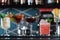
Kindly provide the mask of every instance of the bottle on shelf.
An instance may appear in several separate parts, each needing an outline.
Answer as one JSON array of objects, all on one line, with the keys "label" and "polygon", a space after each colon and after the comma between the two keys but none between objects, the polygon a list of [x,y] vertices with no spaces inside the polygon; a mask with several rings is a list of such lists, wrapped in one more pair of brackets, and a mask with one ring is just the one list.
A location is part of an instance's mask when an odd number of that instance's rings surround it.
[{"label": "bottle on shelf", "polygon": [[59,0],[59,4],[60,4],[60,0]]},{"label": "bottle on shelf", "polygon": [[5,6],[7,4],[7,0],[4,1],[5,5],[4,3]]},{"label": "bottle on shelf", "polygon": [[20,4],[22,5],[26,3],[26,0],[20,0]]},{"label": "bottle on shelf", "polygon": [[2,0],[0,0],[0,6],[2,4]]},{"label": "bottle on shelf", "polygon": [[10,5],[11,1],[10,3],[10,0],[8,0],[8,3],[6,4]]},{"label": "bottle on shelf", "polygon": [[57,3],[59,3],[59,0],[57,0]]},{"label": "bottle on shelf", "polygon": [[21,2],[19,0],[13,0],[13,5],[17,5]]},{"label": "bottle on shelf", "polygon": [[59,0],[56,0],[57,5],[59,2]]},{"label": "bottle on shelf", "polygon": [[33,0],[28,0],[28,5],[33,5]]},{"label": "bottle on shelf", "polygon": [[55,0],[55,4],[56,2],[58,4],[60,0]]},{"label": "bottle on shelf", "polygon": [[38,5],[39,3],[39,5],[43,4],[43,2],[42,4],[43,0],[35,0],[35,4]]},{"label": "bottle on shelf", "polygon": [[2,0],[1,5],[4,5],[5,4],[5,0]]},{"label": "bottle on shelf", "polygon": [[25,5],[28,5],[28,1],[26,0],[25,3],[26,1]]},{"label": "bottle on shelf", "polygon": [[47,3],[50,4],[54,3],[54,0],[47,0]]},{"label": "bottle on shelf", "polygon": [[5,5],[10,5],[10,0],[5,0]]}]

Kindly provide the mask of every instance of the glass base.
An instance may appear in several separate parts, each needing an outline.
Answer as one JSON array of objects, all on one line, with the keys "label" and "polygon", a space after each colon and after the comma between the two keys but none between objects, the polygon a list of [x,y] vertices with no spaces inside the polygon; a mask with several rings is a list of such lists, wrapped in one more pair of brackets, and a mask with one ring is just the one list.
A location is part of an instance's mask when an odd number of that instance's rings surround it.
[{"label": "glass base", "polygon": [[23,36],[20,34],[16,35],[19,36]]},{"label": "glass base", "polygon": [[8,34],[3,34],[0,36],[11,36]]},{"label": "glass base", "polygon": [[32,36],[36,36],[34,35],[29,35]]}]

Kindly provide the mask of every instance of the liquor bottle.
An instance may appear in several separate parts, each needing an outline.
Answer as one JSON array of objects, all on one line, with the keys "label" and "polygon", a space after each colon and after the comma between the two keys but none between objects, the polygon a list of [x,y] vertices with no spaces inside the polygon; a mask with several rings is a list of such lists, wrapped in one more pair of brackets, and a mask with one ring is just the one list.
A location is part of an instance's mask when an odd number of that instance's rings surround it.
[{"label": "liquor bottle", "polygon": [[59,3],[59,0],[57,0],[57,3]]},{"label": "liquor bottle", "polygon": [[33,0],[33,5],[35,5],[35,0]]},{"label": "liquor bottle", "polygon": [[21,6],[24,2],[24,0],[20,0],[20,1]]},{"label": "liquor bottle", "polygon": [[4,1],[5,5],[4,3],[5,6],[7,4],[7,0]]},{"label": "liquor bottle", "polygon": [[42,1],[44,0],[35,0],[35,4],[37,5],[40,4],[38,5],[43,4]]},{"label": "liquor bottle", "polygon": [[13,0],[13,4],[16,5],[20,4],[19,3],[19,0]]},{"label": "liquor bottle", "polygon": [[0,0],[0,6],[2,4],[2,0]]},{"label": "liquor bottle", "polygon": [[10,5],[16,5],[13,3],[16,3],[12,0],[10,0]]},{"label": "liquor bottle", "polygon": [[22,5],[26,3],[26,0],[20,0],[20,4]]},{"label": "liquor bottle", "polygon": [[60,4],[60,0],[59,0],[59,4]]},{"label": "liquor bottle", "polygon": [[50,4],[54,3],[54,0],[47,0],[47,3]]},{"label": "liquor bottle", "polygon": [[33,4],[33,0],[28,0],[28,5],[32,5]]},{"label": "liquor bottle", "polygon": [[10,0],[8,0],[7,3],[7,5],[10,5]]},{"label": "liquor bottle", "polygon": [[5,0],[5,5],[10,5],[10,0]]},{"label": "liquor bottle", "polygon": [[25,5],[28,5],[28,1],[26,0],[25,3]]},{"label": "liquor bottle", "polygon": [[60,0],[54,0],[56,1],[54,2],[58,4],[60,1]]},{"label": "liquor bottle", "polygon": [[38,5],[38,0],[35,0],[36,5]]},{"label": "liquor bottle", "polygon": [[59,3],[59,0],[56,0],[57,3]]},{"label": "liquor bottle", "polygon": [[2,5],[6,4],[5,3],[5,0],[2,0]]}]

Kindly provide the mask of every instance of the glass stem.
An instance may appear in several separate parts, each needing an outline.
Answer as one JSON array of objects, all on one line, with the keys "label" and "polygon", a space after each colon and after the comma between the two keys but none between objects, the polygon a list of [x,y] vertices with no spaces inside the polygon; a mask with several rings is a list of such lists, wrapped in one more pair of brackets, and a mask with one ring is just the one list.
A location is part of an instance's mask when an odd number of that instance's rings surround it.
[{"label": "glass stem", "polygon": [[20,37],[21,34],[20,25],[18,24],[17,26],[18,30],[18,34]]},{"label": "glass stem", "polygon": [[8,34],[7,30],[6,29],[5,32],[7,36]]},{"label": "glass stem", "polygon": [[6,29],[6,34],[8,34],[7,30]]},{"label": "glass stem", "polygon": [[32,35],[32,30],[33,32],[32,27],[32,22],[30,25],[30,35]]},{"label": "glass stem", "polygon": [[23,37],[25,34],[24,33],[25,31],[23,29]]},{"label": "glass stem", "polygon": [[59,35],[58,32],[58,28],[57,30],[58,24],[58,18],[56,18],[56,29],[57,35]]}]

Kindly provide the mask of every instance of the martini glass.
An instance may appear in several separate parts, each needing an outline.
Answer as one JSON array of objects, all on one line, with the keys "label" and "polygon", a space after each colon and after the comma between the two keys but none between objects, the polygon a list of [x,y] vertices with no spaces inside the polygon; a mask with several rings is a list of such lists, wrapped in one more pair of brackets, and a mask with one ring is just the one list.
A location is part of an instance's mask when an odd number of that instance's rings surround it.
[{"label": "martini glass", "polygon": [[15,14],[13,17],[14,19],[17,24],[18,31],[18,35],[21,36],[21,32],[20,25],[20,21],[23,19],[24,15],[22,14]]},{"label": "martini glass", "polygon": [[7,32],[10,27],[10,16],[9,18],[7,14],[5,15],[6,14],[2,14],[0,15],[1,17],[1,28],[5,30],[5,32],[4,36],[9,36],[8,32]]},{"label": "martini glass", "polygon": [[58,7],[57,9],[56,7],[55,10],[54,8],[52,12],[54,15],[54,22],[56,22],[56,34],[59,35],[58,30],[59,32],[58,27],[59,29],[58,23],[59,11]]},{"label": "martini glass", "polygon": [[33,36],[32,33],[33,32],[32,27],[33,27],[32,23],[36,21],[36,19],[33,15],[33,17],[26,17],[25,20],[29,23],[30,27],[30,35]]}]

